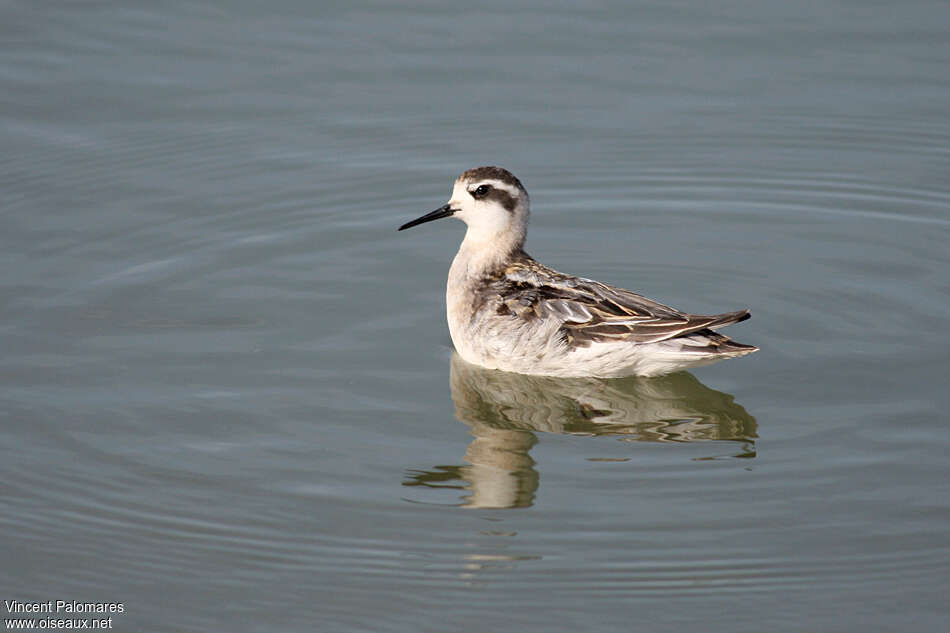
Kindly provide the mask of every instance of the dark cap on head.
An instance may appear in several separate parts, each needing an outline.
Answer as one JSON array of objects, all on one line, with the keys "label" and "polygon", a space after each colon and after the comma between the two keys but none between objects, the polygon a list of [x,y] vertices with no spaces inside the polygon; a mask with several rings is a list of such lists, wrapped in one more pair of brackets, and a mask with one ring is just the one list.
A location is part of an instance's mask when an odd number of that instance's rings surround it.
[{"label": "dark cap on head", "polygon": [[496,166],[483,166],[467,170],[461,174],[460,179],[470,180],[493,179],[516,187],[523,192],[527,193],[521,182],[511,173],[506,169]]}]

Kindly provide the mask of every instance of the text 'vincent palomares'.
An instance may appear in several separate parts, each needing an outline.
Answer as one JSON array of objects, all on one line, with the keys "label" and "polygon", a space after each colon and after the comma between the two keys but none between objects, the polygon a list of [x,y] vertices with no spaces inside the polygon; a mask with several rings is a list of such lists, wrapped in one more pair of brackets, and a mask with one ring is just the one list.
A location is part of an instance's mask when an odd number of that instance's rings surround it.
[{"label": "text 'vincent palomares'", "polygon": [[15,600],[3,600],[8,613],[28,613],[32,614],[45,613],[125,613],[124,603],[119,602],[81,602],[73,600],[50,600],[42,602],[26,602]]}]

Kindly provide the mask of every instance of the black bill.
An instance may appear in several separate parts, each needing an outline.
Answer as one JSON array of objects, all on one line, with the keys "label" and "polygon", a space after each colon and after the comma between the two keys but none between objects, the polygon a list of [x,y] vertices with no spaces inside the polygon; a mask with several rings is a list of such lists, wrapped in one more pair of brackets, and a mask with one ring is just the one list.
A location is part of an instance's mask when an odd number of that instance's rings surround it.
[{"label": "black bill", "polygon": [[397,229],[400,231],[425,223],[453,215],[456,212],[447,204],[442,207],[411,221],[404,224]]}]

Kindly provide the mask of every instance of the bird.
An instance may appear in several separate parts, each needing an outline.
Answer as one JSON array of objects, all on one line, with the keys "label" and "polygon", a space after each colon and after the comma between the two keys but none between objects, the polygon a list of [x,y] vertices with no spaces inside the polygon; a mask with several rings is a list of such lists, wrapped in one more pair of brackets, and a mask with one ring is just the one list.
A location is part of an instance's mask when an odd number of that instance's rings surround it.
[{"label": "bird", "polygon": [[582,277],[564,274],[539,263],[524,251],[530,208],[529,196],[521,181],[506,169],[496,166],[484,166],[466,170],[456,180],[448,203],[399,227],[399,231],[451,216],[465,222],[467,230],[449,270],[446,291],[447,322],[454,347],[463,360],[482,367],[517,373],[563,377],[588,377],[659,376],[753,353],[759,348],[731,340],[715,330],[750,318],[748,309],[712,315],[688,314],[627,290]]}]

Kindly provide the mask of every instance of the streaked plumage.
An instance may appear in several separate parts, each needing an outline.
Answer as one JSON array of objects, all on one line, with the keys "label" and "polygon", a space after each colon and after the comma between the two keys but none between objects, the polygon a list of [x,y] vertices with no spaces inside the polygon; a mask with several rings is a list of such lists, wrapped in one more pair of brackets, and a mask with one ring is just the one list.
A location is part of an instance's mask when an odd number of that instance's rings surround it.
[{"label": "streaked plumage", "polygon": [[707,316],[687,314],[631,292],[595,281],[557,272],[532,259],[523,249],[529,213],[529,198],[523,186],[510,172],[498,167],[481,167],[464,172],[457,180],[449,203],[427,215],[401,226],[400,230],[442,217],[457,216],[469,226],[450,270],[447,288],[447,316],[453,343],[464,360],[483,366],[522,373],[561,376],[590,376],[659,375],[751,353],[758,348],[738,343],[713,330],[750,318],[747,310]]}]

